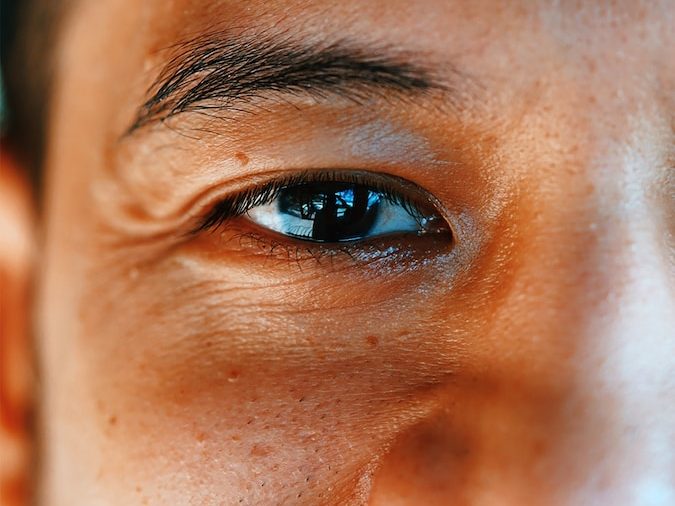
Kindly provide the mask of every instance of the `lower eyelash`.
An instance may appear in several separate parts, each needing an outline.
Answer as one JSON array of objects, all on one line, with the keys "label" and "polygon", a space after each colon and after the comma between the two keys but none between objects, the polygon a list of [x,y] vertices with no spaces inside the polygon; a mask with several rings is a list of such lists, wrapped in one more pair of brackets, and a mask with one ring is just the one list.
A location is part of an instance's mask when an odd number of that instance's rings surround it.
[{"label": "lower eyelash", "polygon": [[336,247],[328,247],[316,244],[294,244],[277,240],[267,234],[258,233],[253,231],[248,231],[235,234],[227,240],[235,240],[239,242],[240,247],[248,249],[252,247],[258,250],[268,258],[276,258],[288,262],[293,262],[301,267],[304,262],[310,260],[320,264],[326,260],[330,261],[334,260],[336,256],[343,255],[356,262],[354,255],[349,246],[343,245]]},{"label": "lower eyelash", "polygon": [[[264,266],[268,262],[277,262],[286,266],[295,266],[300,270],[319,267],[335,272],[355,266],[361,268],[384,264],[393,269],[410,269],[431,255],[446,253],[452,248],[452,241],[440,240],[433,236],[418,239],[424,241],[419,248],[410,248],[408,242],[397,242],[385,237],[376,238],[370,241],[349,243],[313,243],[294,240],[283,236],[276,238],[274,234],[258,231],[247,224],[236,220],[218,235],[225,248],[228,243],[239,244],[233,247],[237,254],[255,256],[259,256]],[[419,256],[420,251],[424,252],[423,257]]]}]

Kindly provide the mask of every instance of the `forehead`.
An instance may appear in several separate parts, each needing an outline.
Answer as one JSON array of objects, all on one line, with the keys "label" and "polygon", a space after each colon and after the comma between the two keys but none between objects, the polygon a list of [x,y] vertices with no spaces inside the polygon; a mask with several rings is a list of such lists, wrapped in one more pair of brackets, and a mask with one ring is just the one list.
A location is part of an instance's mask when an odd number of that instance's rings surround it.
[{"label": "forehead", "polygon": [[310,37],[363,37],[370,40],[393,40],[412,48],[423,47],[446,51],[455,58],[465,50],[482,51],[497,43],[496,38],[508,36],[515,44],[535,39],[538,43],[530,42],[527,49],[532,50],[545,45],[567,50],[577,46],[596,51],[606,51],[610,43],[615,51],[631,46],[663,45],[672,28],[672,4],[666,0],[653,2],[620,0],[558,2],[552,0],[503,2],[498,0],[480,0],[469,2],[458,0],[422,0],[415,2],[396,0],[345,1],[337,2],[322,0],[178,0],[173,2],[149,1],[140,3],[129,0],[106,0],[101,2],[79,2],[75,10],[81,19],[87,19],[91,35],[112,42],[125,33],[134,33],[133,39],[124,39],[126,46],[143,38],[154,50],[204,31],[284,30]]},{"label": "forehead", "polygon": [[[487,0],[468,2],[447,0],[343,2],[295,0],[278,1],[194,0],[136,2],[131,0],[78,3],[65,27],[63,65],[58,66],[63,75],[71,71],[87,74],[86,80],[99,88],[86,90],[88,95],[107,92],[100,102],[111,104],[111,126],[122,131],[163,67],[181,44],[204,34],[262,36],[267,34],[313,43],[355,42],[363,46],[391,47],[410,54],[439,71],[456,68],[477,79],[488,92],[485,96],[499,108],[534,90],[536,95],[550,89],[573,90],[582,104],[590,95],[607,87],[616,88],[616,77],[620,75],[622,89],[641,88],[668,98],[675,72],[668,50],[673,47],[673,12],[666,2],[615,1],[589,2],[520,1],[506,2]],[[611,99],[606,108],[627,107]]]},{"label": "forehead", "polygon": [[456,39],[466,32],[487,37],[500,31],[513,35],[524,30],[530,35],[540,34],[565,43],[603,41],[614,31],[623,31],[626,35],[639,34],[644,41],[662,34],[658,29],[667,29],[673,15],[669,1],[613,0],[560,2],[553,0],[527,1],[478,0],[471,2],[456,0],[421,0],[417,2],[398,0],[382,0],[333,2],[324,0],[178,0],[171,2],[152,0],[140,4],[131,0],[106,0],[93,5],[89,2],[77,2],[75,12],[105,15],[110,23],[102,35],[115,32],[124,27],[111,22],[125,18],[126,24],[151,32],[159,38],[166,35],[172,38],[177,34],[188,35],[200,30],[228,27],[233,30],[274,26],[321,34],[345,35],[359,33],[367,26],[367,32],[377,36],[384,36],[394,28],[397,37],[404,35],[409,41],[417,39],[426,44]]}]

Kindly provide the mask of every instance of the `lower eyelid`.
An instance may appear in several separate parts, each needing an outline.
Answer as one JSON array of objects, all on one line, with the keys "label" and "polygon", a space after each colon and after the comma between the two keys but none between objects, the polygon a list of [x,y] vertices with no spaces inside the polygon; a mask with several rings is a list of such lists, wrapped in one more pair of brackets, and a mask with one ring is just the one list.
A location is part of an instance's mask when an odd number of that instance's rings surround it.
[{"label": "lower eyelid", "polygon": [[282,236],[275,237],[267,231],[260,231],[246,225],[238,225],[235,229],[220,235],[221,240],[230,244],[236,244],[239,253],[246,254],[250,259],[250,255],[260,256],[265,264],[270,260],[275,260],[285,263],[297,264],[301,266],[308,262],[315,265],[330,261],[332,263],[335,258],[354,260],[347,245],[328,247],[324,244],[309,242]]},{"label": "lower eyelid", "polygon": [[447,254],[452,248],[452,237],[421,237],[413,234],[403,235],[382,236],[363,241],[347,243],[321,243],[304,241],[272,232],[261,228],[240,216],[228,228],[213,236],[219,244],[215,247],[222,252],[224,261],[234,261],[238,257],[249,266],[256,257],[260,259],[261,268],[296,266],[300,268],[320,268],[335,272],[345,268],[351,268],[385,262],[397,269],[402,269],[410,262],[425,261],[432,256]]}]

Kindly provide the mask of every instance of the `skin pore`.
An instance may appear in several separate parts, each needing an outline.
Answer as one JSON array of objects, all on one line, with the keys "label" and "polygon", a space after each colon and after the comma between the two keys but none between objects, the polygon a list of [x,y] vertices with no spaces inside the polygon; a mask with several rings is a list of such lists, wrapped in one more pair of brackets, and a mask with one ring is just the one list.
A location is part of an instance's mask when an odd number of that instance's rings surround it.
[{"label": "skin pore", "polygon": [[[40,496],[45,505],[124,504],[569,504],[666,505],[675,502],[675,284],[674,263],[675,15],[670,2],[416,1],[103,0],[73,3],[60,31],[48,134],[35,321],[41,377]],[[320,171],[359,172],[413,184],[447,223],[446,233],[390,236],[336,246],[280,237],[236,215],[211,228],[198,227],[219,201],[283,176]],[[182,87],[159,108],[147,107],[164,82],[184,70]],[[278,52],[257,66],[236,57],[245,47]],[[213,83],[206,95],[182,108],[180,99],[200,82]],[[296,60],[278,72],[279,55]]]}]

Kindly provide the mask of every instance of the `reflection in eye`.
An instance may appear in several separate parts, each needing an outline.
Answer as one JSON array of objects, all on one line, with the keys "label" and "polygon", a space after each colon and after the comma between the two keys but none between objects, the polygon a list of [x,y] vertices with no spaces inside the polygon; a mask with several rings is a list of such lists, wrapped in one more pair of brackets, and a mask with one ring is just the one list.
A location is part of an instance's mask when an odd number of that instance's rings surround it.
[{"label": "reflection in eye", "polygon": [[262,184],[255,185],[221,200],[193,231],[197,232],[226,226],[231,220],[243,215],[248,223],[291,239],[323,244],[340,243],[357,244],[361,241],[384,236],[410,235],[415,236],[427,235],[437,237],[443,241],[452,239],[452,233],[448,224],[441,216],[434,202],[433,197],[409,181],[393,176],[360,171],[313,171],[284,175]]},{"label": "reflection in eye", "polygon": [[418,209],[409,203],[399,201],[386,193],[362,184],[324,181],[316,183],[301,184],[282,188],[271,202],[254,207],[247,212],[248,218],[255,223],[278,233],[302,240],[331,243],[362,240],[390,234],[415,233],[423,233],[427,231],[434,216],[426,216]]}]

